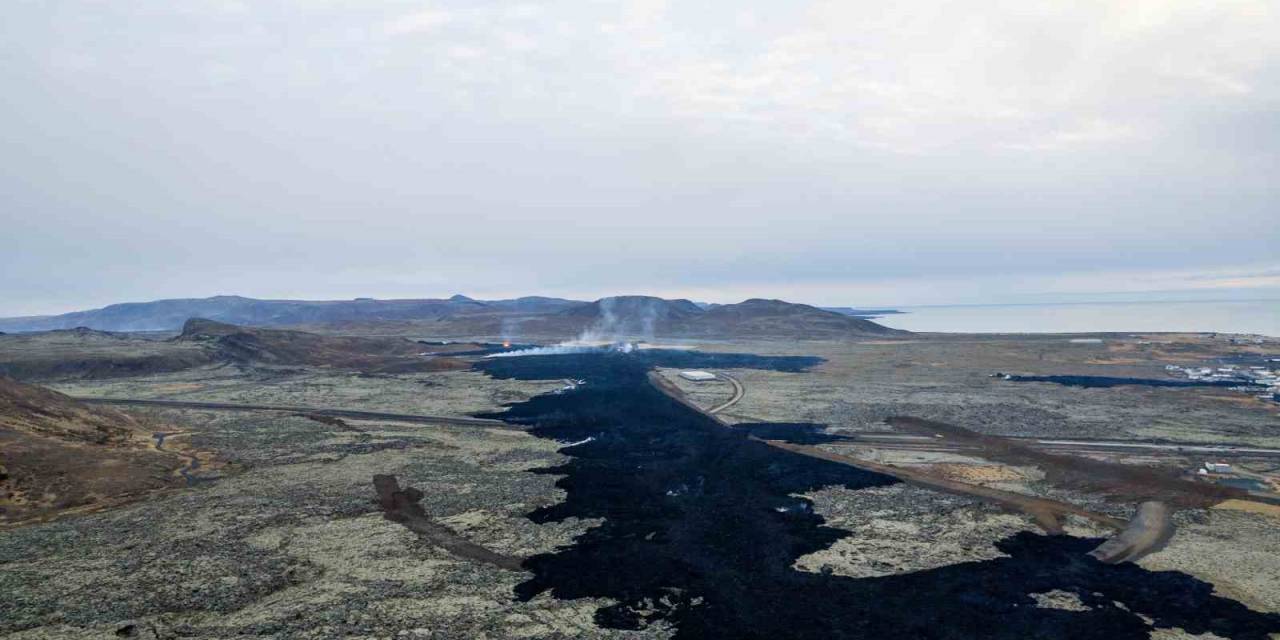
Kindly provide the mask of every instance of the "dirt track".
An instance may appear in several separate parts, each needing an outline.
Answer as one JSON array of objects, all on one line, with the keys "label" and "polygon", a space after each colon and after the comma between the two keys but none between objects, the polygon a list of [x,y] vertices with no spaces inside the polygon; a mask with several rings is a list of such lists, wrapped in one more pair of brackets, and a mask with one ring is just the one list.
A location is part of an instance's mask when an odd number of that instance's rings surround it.
[{"label": "dirt track", "polygon": [[1123,464],[1083,457],[1049,453],[1015,440],[976,432],[956,425],[906,416],[893,416],[886,421],[892,426],[914,434],[927,436],[976,449],[979,457],[1015,465],[1033,465],[1045,472],[1047,481],[1057,486],[1102,495],[1116,502],[1130,503],[1148,501],[1164,502],[1174,507],[1207,507],[1231,498],[1247,498],[1247,492],[1241,489],[1185,480],[1176,467],[1162,468]]},{"label": "dirt track", "polygon": [[[1114,452],[1159,455],[1207,455],[1217,457],[1280,458],[1280,449],[1195,444],[1191,443],[1155,443],[1109,440],[1051,439],[1005,436],[1007,440],[1026,443],[1047,451],[1058,451],[1066,453]],[[896,449],[934,451],[978,451],[978,446],[921,435],[910,435],[894,432],[859,432],[840,434],[841,440],[856,444],[878,445]]]},{"label": "dirt track", "polygon": [[1062,533],[1062,517],[1069,515],[1080,516],[1118,530],[1125,526],[1123,521],[1097,513],[1063,502],[1035,497],[952,480],[911,469],[848,457],[811,446],[794,444],[779,441],[761,440],[772,446],[808,456],[848,465],[894,477],[906,482],[933,489],[955,494],[972,496],[1026,513],[1033,518],[1048,533]]},{"label": "dirt track", "polygon": [[[1062,516],[1075,515],[1087,518],[1105,526],[1120,530],[1126,525],[1123,521],[1062,502],[993,489],[983,486],[960,482],[905,468],[871,462],[834,453],[815,447],[772,440],[759,440],[772,446],[800,454],[891,476],[903,481],[945,492],[976,497],[1029,515],[1048,533],[1062,533]],[[654,386],[679,402],[712,418],[727,428],[734,428],[715,415],[699,407],[687,399],[678,387],[655,372],[650,372],[649,379]]]}]

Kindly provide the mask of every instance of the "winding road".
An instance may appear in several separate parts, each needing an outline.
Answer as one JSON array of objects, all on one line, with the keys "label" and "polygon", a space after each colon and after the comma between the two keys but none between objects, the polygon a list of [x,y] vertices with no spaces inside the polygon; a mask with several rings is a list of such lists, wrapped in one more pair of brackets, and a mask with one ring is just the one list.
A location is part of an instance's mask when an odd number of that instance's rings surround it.
[{"label": "winding road", "polygon": [[745,389],[741,382],[734,377],[720,371],[717,375],[730,382],[734,389],[733,396],[727,401],[708,410],[706,413],[715,414],[730,408],[741,400],[745,394]]}]

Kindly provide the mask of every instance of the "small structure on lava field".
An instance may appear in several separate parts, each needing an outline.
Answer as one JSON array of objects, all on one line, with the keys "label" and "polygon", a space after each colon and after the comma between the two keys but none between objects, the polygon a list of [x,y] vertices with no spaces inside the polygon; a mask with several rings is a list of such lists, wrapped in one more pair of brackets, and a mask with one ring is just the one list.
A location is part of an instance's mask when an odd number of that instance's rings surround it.
[{"label": "small structure on lava field", "polygon": [[681,371],[679,374],[680,377],[694,382],[704,382],[718,379],[716,375],[710,372],[698,370],[692,370],[690,371]]}]

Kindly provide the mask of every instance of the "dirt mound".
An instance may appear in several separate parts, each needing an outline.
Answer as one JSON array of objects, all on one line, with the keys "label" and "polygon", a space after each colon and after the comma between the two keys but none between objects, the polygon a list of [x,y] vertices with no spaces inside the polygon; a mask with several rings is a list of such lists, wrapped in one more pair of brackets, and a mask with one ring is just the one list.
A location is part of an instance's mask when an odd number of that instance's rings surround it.
[{"label": "dirt mound", "polygon": [[0,376],[0,527],[26,521],[45,519],[66,511],[97,508],[117,504],[160,490],[185,484],[177,470],[183,466],[183,458],[174,452],[156,450],[151,441],[151,432],[160,428],[109,408],[86,405],[60,393]]}]

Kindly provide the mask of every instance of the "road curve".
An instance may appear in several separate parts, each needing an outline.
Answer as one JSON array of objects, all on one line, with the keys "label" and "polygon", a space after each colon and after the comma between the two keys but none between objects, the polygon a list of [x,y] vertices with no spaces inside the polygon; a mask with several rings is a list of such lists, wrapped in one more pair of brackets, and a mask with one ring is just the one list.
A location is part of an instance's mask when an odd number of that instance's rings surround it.
[{"label": "road curve", "polygon": [[714,414],[718,413],[733,406],[741,400],[745,394],[745,389],[741,382],[734,377],[721,372],[717,374],[731,383],[734,389],[734,394],[729,400],[708,410],[707,413]]},{"label": "road curve", "polygon": [[[862,460],[810,446],[749,437],[767,445],[802,455],[825,460],[895,477],[901,480],[936,490],[974,497],[1028,514],[1041,528],[1050,533],[1061,533],[1064,516],[1072,515],[1081,516],[1117,531],[1126,526],[1123,521],[1063,502],[999,490],[979,485],[973,485],[927,474],[920,471]],[[676,385],[655,371],[650,371],[648,378],[651,384],[677,402],[705,415],[725,428],[734,428],[729,423],[692,403]]]},{"label": "road curve", "polygon": [[120,398],[94,398],[76,397],[78,401],[93,404],[158,407],[163,408],[196,409],[223,411],[262,411],[312,414],[357,420],[378,420],[426,424],[495,428],[519,430],[519,428],[497,420],[465,417],[421,415],[363,411],[329,408],[208,402]]}]

